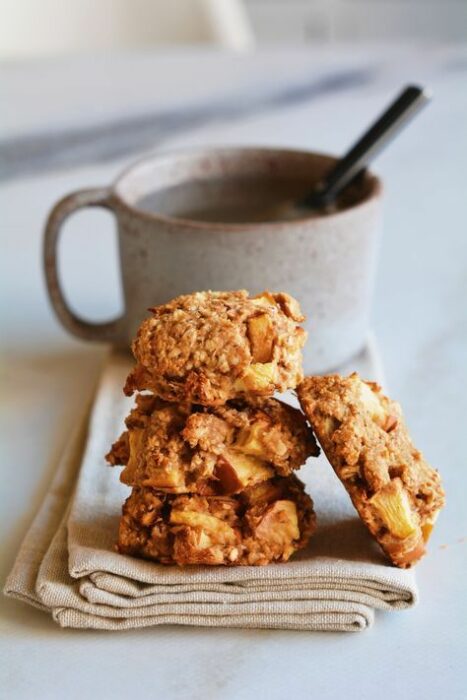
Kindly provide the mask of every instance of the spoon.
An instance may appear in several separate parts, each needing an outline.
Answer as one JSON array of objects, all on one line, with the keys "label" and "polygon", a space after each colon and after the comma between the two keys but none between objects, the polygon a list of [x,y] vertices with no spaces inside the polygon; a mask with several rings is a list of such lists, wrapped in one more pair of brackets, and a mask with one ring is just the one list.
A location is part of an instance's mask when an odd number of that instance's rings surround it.
[{"label": "spoon", "polygon": [[431,99],[431,95],[425,88],[409,85],[401,93],[340,160],[336,164],[308,195],[294,205],[298,208],[309,210],[325,209],[333,205],[338,197],[346,187],[357,179],[374,159],[406,125]]}]

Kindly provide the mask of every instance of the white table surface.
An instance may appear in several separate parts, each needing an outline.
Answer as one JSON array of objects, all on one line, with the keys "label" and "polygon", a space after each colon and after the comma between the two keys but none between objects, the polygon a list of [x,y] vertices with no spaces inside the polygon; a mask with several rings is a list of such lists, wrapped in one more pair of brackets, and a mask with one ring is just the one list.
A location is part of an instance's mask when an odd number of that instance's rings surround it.
[{"label": "white table surface", "polygon": [[[375,698],[462,698],[466,687],[466,466],[463,445],[467,414],[467,231],[466,214],[467,124],[467,51],[457,47],[339,47],[323,50],[278,50],[238,57],[202,50],[133,54],[0,67],[0,99],[2,104],[0,190],[3,382],[1,483],[2,581],[10,569],[21,539],[45,491],[69,430],[91,395],[105,349],[76,341],[64,334],[48,306],[40,263],[41,233],[44,217],[55,200],[72,189],[108,183],[125,163],[145,150],[215,143],[284,145],[340,153],[406,82],[420,81],[433,87],[436,100],[379,160],[377,167],[387,187],[385,229],[375,295],[373,321],[392,394],[402,402],[415,441],[443,474],[448,500],[426,557],[417,568],[422,603],[411,611],[378,615],[373,629],[358,635],[161,628],[115,634],[61,630],[44,614],[10,600],[1,599],[1,687],[7,698],[91,698],[162,697],[171,698]],[[62,256],[70,296],[79,311],[100,318],[111,315],[119,305],[112,220],[103,212],[78,213],[67,227]],[[168,127],[159,117],[169,109]]]}]

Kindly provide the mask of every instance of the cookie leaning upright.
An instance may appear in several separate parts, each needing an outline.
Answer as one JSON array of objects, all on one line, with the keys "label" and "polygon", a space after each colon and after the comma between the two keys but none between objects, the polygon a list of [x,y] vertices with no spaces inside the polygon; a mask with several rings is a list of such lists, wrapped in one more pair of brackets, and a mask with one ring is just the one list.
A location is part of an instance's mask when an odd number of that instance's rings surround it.
[{"label": "cookie leaning upright", "polygon": [[361,518],[394,565],[405,568],[417,561],[425,552],[425,547],[437,516],[444,503],[444,494],[438,472],[431,467],[412,443],[403,420],[399,405],[383,395],[378,384],[362,381],[356,373],[346,377],[335,375],[306,378],[298,388],[299,400],[329,461],[346,488]]},{"label": "cookie leaning upright", "polygon": [[221,405],[230,399],[246,396],[270,396],[276,391],[280,392],[296,387],[303,377],[301,351],[307,334],[299,324],[304,320],[297,301],[285,293],[273,294],[266,292],[256,297],[250,297],[246,291],[229,292],[201,292],[181,296],[166,304],[151,310],[153,315],[142,323],[132,347],[137,364],[127,379],[125,391],[129,396],[136,390],[147,390],[167,401],[190,402],[207,406]]}]

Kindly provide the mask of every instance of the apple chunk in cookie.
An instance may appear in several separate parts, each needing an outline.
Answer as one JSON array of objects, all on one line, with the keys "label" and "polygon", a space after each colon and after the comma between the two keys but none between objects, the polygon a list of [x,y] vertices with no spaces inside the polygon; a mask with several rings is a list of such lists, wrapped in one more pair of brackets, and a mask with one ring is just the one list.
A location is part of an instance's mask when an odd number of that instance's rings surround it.
[{"label": "apple chunk in cookie", "polygon": [[347,377],[333,375],[318,377],[306,377],[297,390],[300,403],[329,461],[348,492],[362,520],[392,562],[402,568],[409,567],[425,553],[426,543],[438,514],[444,503],[444,494],[438,472],[429,465],[411,441],[398,404],[384,395],[377,384],[364,381],[355,373]]}]

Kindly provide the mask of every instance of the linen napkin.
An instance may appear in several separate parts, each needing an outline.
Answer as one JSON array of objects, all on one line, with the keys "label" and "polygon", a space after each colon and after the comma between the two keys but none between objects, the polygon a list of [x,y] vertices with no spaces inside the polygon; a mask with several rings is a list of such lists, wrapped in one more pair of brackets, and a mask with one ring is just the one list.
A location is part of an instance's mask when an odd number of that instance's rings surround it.
[{"label": "linen napkin", "polygon": [[[104,455],[123,428],[123,421],[134,400],[122,396],[122,385],[130,367],[129,357],[113,353],[104,368],[89,422],[86,417],[71,437],[46,498],[22,544],[12,571],[6,582],[5,593],[50,612],[56,622],[65,627],[116,630],[163,624],[179,624],[212,627],[272,628],[306,630],[359,631],[373,624],[375,609],[398,610],[415,605],[418,596],[413,570],[400,570],[388,565],[356,514],[345,491],[324,457],[309,460],[299,473],[313,499],[318,519],[318,529],[309,546],[289,562],[261,567],[180,567],[165,566],[119,554],[114,550],[122,504],[130,490],[118,480],[119,469],[111,470],[104,461]],[[377,378],[366,353],[351,365],[367,378]],[[83,439],[88,424],[87,439]]]}]

